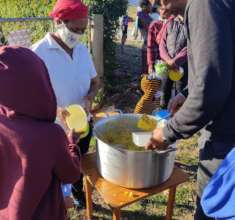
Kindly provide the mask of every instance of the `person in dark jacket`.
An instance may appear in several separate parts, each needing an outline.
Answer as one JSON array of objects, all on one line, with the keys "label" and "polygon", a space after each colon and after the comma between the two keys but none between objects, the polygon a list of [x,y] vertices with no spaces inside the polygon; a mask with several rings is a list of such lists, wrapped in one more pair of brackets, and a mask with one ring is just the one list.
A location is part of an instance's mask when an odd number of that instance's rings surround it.
[{"label": "person in dark jacket", "polygon": [[[195,215],[195,220],[202,220],[211,219],[204,214],[200,204],[200,199],[203,191],[208,182],[217,169],[221,162],[232,149],[235,145],[235,119],[234,115],[235,109],[235,16],[235,1],[231,0],[189,0],[188,3],[185,16],[185,22],[187,34],[188,62],[189,68],[188,72],[189,76],[188,88],[170,102],[169,107],[173,114],[177,112],[169,121],[163,129],[156,129],[153,133],[151,141],[147,147],[150,148],[164,148],[177,140],[190,137],[201,129],[201,136],[199,141],[200,151],[200,159],[197,178],[197,207]],[[183,14],[187,0],[164,0],[163,2],[166,6]]]},{"label": "person in dark jacket", "polygon": [[55,124],[56,112],[56,98],[50,82],[49,75],[46,67],[42,60],[30,50],[25,48],[4,46],[0,48],[0,220],[64,220],[67,218],[63,195],[62,194],[61,183],[72,183],[77,181],[80,176],[80,165],[78,152],[74,143],[69,141],[62,128]]}]

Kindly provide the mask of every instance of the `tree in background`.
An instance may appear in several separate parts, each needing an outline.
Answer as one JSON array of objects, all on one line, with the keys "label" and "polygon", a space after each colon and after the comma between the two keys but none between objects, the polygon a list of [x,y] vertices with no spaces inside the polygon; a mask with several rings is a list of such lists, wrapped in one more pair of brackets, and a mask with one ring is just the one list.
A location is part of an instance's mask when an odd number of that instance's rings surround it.
[{"label": "tree in background", "polygon": [[[114,41],[117,31],[119,27],[119,18],[126,13],[128,4],[128,0],[84,0],[84,2],[88,4],[90,8],[90,15],[95,14],[104,14],[104,69],[105,73],[104,77],[105,87],[106,92],[111,91],[112,87],[112,75],[116,66],[115,59],[115,55],[116,45]],[[56,0],[0,0],[0,17],[5,18],[37,17],[47,16],[51,10]],[[49,31],[51,27],[51,22],[34,22],[34,24],[27,23],[22,25],[29,27],[32,32],[33,36],[33,42],[34,42],[43,37],[45,33]],[[4,24],[3,30],[5,33],[14,30],[21,28],[22,24],[18,23],[12,24]]]},{"label": "tree in background", "polygon": [[115,83],[113,79],[113,73],[116,67],[116,61],[115,57],[116,45],[115,40],[114,42],[119,26],[119,18],[125,14],[126,14],[128,4],[128,0],[85,0],[85,1],[90,7],[90,11],[91,15],[94,14],[103,14],[104,18],[104,80],[105,92],[109,93],[110,92],[112,91],[113,83]]}]

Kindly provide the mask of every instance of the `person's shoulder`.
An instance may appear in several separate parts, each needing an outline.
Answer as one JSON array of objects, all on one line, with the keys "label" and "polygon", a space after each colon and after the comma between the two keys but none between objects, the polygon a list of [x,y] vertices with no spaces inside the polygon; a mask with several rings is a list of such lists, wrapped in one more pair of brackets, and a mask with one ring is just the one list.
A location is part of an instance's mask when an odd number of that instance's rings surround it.
[{"label": "person's shoulder", "polygon": [[45,36],[45,37],[41,39],[35,43],[31,46],[31,50],[35,51],[33,52],[41,51],[48,47],[48,43],[47,36]]},{"label": "person's shoulder", "polygon": [[[229,15],[229,10],[227,9],[235,9],[234,7],[235,5],[234,0],[206,0],[208,1],[202,0],[189,0],[187,4],[186,11],[186,17],[191,18],[191,20],[195,20],[195,18],[202,19],[203,19],[211,14],[217,18],[219,18],[218,14],[225,14]],[[198,15],[200,14],[201,16]]]},{"label": "person's shoulder", "polygon": [[89,51],[86,45],[82,43],[80,43],[76,46],[76,50],[77,50],[79,54],[83,54],[83,56],[85,56],[89,54]]}]

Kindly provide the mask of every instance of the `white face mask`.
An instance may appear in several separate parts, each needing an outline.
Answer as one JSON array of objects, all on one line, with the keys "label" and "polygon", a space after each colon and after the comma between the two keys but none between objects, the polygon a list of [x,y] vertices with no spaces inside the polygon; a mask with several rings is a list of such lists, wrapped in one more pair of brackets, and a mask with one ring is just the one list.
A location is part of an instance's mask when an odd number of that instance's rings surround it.
[{"label": "white face mask", "polygon": [[81,38],[84,35],[82,34],[78,34],[73,32],[68,29],[64,23],[60,25],[59,25],[56,32],[58,33],[62,41],[71,49],[72,49],[80,42]]}]

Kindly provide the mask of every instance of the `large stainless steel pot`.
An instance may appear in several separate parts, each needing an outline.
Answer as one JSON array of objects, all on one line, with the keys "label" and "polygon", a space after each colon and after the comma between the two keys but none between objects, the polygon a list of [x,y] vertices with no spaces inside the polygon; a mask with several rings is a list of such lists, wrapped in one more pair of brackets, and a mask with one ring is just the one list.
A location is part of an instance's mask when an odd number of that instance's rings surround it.
[{"label": "large stainless steel pot", "polygon": [[119,114],[121,115],[113,116],[109,117],[97,122],[94,127],[94,133],[97,139],[97,160],[98,170],[103,178],[113,183],[127,188],[138,189],[147,188],[155,186],[162,183],[168,179],[172,173],[174,165],[175,155],[175,150],[169,149],[160,152],[154,151],[130,151],[126,149],[119,147],[110,145],[104,142],[103,138],[102,138],[105,134],[105,132],[110,132],[110,128],[107,128],[106,124],[112,122],[121,124],[125,123],[125,125],[131,128],[135,128],[137,122],[141,115],[133,114]]}]

